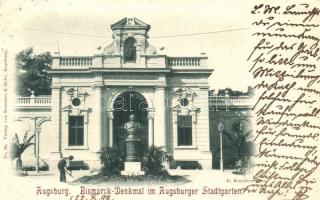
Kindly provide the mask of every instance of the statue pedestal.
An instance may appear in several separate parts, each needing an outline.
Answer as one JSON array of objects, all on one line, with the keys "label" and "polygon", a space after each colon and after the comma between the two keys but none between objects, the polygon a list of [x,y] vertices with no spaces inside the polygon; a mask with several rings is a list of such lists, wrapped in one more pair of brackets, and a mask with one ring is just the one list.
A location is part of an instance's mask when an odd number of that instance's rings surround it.
[{"label": "statue pedestal", "polygon": [[128,176],[136,176],[145,175],[145,172],[141,170],[141,162],[125,162],[125,166],[123,171],[121,171],[121,175]]},{"label": "statue pedestal", "polygon": [[125,141],[126,141],[127,151],[126,161],[125,164],[124,169],[125,170],[121,171],[121,175],[130,176],[137,176],[144,175],[145,173],[145,172],[141,170],[141,162],[137,162],[139,161],[137,147],[138,143],[139,145],[140,140],[137,136],[133,134],[129,134]]},{"label": "statue pedestal", "polygon": [[128,135],[125,141],[126,143],[126,150],[127,148],[126,155],[126,162],[138,162],[138,156],[137,145],[139,144],[140,140],[136,135],[131,134],[129,135]]}]

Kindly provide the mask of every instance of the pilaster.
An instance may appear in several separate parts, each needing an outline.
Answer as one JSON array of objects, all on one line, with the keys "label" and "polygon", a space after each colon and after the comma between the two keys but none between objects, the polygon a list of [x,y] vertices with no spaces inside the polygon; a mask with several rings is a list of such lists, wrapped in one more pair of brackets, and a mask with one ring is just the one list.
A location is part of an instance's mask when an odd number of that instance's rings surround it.
[{"label": "pilaster", "polygon": [[149,147],[154,146],[154,110],[149,110],[148,115],[148,145]]},{"label": "pilaster", "polygon": [[51,102],[52,106],[51,116],[52,122],[52,143],[51,150],[52,158],[55,159],[60,159],[61,155],[61,87],[59,86],[54,86],[56,87],[52,87],[52,95],[51,93],[52,98]]},{"label": "pilaster", "polygon": [[159,147],[163,147],[164,149],[168,148],[166,146],[166,137],[167,139],[166,132],[167,134],[166,127],[167,127],[166,120],[166,108],[167,110],[166,103],[166,88],[164,87],[156,87],[155,90],[155,109],[156,107],[155,116],[155,122],[156,120],[155,126],[155,130],[157,130],[157,134],[155,136],[154,141],[154,145]]},{"label": "pilaster", "polygon": [[102,85],[97,85],[95,86],[94,87],[94,104],[95,102],[93,109],[93,119],[92,119],[89,121],[93,123],[93,126],[90,127],[94,127],[90,132],[89,137],[92,137],[91,144],[89,144],[93,152],[99,152],[102,147],[103,138],[102,137],[102,92],[103,88]]}]

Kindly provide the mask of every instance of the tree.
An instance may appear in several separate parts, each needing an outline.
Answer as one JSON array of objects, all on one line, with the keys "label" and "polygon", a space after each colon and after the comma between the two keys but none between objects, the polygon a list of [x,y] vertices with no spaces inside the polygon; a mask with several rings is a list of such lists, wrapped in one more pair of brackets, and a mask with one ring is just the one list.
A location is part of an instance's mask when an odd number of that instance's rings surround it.
[{"label": "tree", "polygon": [[[219,96],[223,96],[227,93],[225,92],[228,91],[228,95],[231,96],[253,96],[254,94],[254,88],[250,86],[248,86],[248,88],[246,92],[242,91],[234,90],[230,88],[219,89],[217,95]],[[209,95],[212,95],[214,91],[215,90],[211,90],[210,92],[209,90]]]},{"label": "tree", "polygon": [[14,141],[15,141],[12,146],[11,150],[13,155],[13,159],[17,158],[16,163],[16,168],[17,170],[21,168],[22,166],[22,161],[21,157],[23,153],[29,146],[34,145],[34,144],[32,141],[33,137],[34,139],[35,134],[31,135],[28,139],[28,132],[26,132],[23,138],[22,142],[21,144],[18,136],[15,132],[15,136]]},{"label": "tree", "polygon": [[29,48],[19,52],[16,56],[17,78],[17,94],[23,96],[30,96],[30,90],[34,91],[36,95],[50,95],[51,93],[50,84],[51,86],[51,76],[46,71],[49,70],[52,63],[52,59],[51,54],[47,52],[39,54],[34,54],[33,48]]},{"label": "tree", "polygon": [[223,133],[230,142],[231,146],[235,151],[235,153],[237,157],[237,162],[235,163],[236,167],[240,167],[242,172],[244,168],[248,167],[248,159],[252,154],[252,148],[253,144],[251,140],[252,134],[252,130],[244,131],[244,127],[242,123],[239,121],[232,123],[232,132],[230,133],[227,131],[225,129]]},{"label": "tree", "polygon": [[241,122],[237,121],[232,124],[232,132],[234,133],[229,133],[229,132],[225,130],[223,134],[226,136],[231,143],[232,147],[236,150],[238,159],[242,159],[245,156],[249,155],[251,150],[250,149],[250,145],[248,145],[248,141],[251,136],[252,132],[252,130],[251,130],[244,132],[242,123],[241,125]]},{"label": "tree", "polygon": [[228,91],[228,95],[231,96],[242,96],[246,95],[246,93],[241,91],[235,90],[230,89],[232,88],[226,88],[224,89],[219,89],[218,92],[218,96],[223,96],[225,95],[225,91]]}]

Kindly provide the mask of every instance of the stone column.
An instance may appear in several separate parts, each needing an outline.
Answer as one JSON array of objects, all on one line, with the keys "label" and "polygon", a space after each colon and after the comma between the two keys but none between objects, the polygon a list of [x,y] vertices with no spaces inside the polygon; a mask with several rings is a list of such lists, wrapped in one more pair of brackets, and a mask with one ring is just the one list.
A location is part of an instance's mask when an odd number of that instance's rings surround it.
[{"label": "stone column", "polygon": [[36,147],[36,172],[39,172],[39,162],[40,154],[39,156],[40,152],[40,136],[39,138],[40,131],[40,127],[36,126],[35,129],[35,135],[36,145],[35,143]]},{"label": "stone column", "polygon": [[148,145],[149,147],[154,146],[154,123],[153,125],[154,121],[154,113],[153,113],[150,111],[149,110],[148,117]]},{"label": "stone column", "polygon": [[112,147],[113,145],[113,109],[109,109],[108,112],[108,122],[109,132],[108,130],[109,134],[109,147]]},{"label": "stone column", "polygon": [[32,135],[33,133],[34,135],[34,139],[33,137],[34,145],[34,155],[36,158],[36,168],[36,172],[39,172],[39,165],[37,165],[38,164],[39,150],[39,138],[37,127],[37,123],[38,117],[30,117],[31,123],[30,131]]},{"label": "stone column", "polygon": [[165,92],[165,88],[164,86],[162,87],[157,87],[155,88],[156,110],[155,122],[156,122],[155,126],[155,130],[157,130],[157,134],[154,136],[157,138],[154,138],[154,145],[160,147],[164,147],[165,150],[166,148],[166,125],[167,127],[166,120],[166,102],[165,104],[166,97]]},{"label": "stone column", "polygon": [[55,160],[60,159],[61,155],[61,103],[61,87],[57,86],[53,87],[52,88],[52,97],[51,101],[52,109],[51,113],[52,125],[52,136],[51,151],[52,159]]}]

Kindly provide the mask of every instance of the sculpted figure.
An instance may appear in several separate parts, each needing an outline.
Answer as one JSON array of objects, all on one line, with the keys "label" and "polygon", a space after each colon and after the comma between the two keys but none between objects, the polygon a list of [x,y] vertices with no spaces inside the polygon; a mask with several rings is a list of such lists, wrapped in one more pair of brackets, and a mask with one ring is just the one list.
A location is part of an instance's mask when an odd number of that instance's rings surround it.
[{"label": "sculpted figure", "polygon": [[138,147],[140,144],[140,138],[138,137],[139,133],[139,130],[141,127],[140,123],[135,120],[135,115],[130,115],[129,120],[129,121],[125,123],[124,128],[126,130],[127,134],[127,138],[125,139],[126,145],[126,150],[127,154],[126,159],[127,162],[137,162],[138,160],[138,154],[139,150]]},{"label": "sculpted figure", "polygon": [[130,114],[129,121],[125,123],[124,128],[127,132],[128,135],[134,135],[138,136],[137,133],[138,135],[138,131],[141,127],[141,124],[140,123],[136,121],[135,117],[136,116],[132,114],[131,116]]}]

